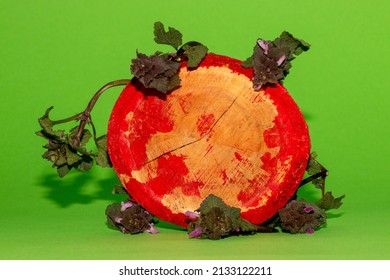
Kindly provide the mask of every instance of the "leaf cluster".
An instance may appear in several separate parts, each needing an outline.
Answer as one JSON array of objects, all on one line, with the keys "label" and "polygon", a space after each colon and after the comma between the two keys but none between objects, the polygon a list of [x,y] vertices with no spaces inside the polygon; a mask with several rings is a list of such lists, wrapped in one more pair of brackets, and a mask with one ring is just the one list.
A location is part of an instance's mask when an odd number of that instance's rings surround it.
[{"label": "leaf cluster", "polygon": [[292,200],[283,208],[278,212],[280,219],[280,225],[283,231],[295,234],[296,233],[309,233],[314,230],[318,228],[326,222],[326,215],[324,211],[319,207],[306,201],[302,200]]},{"label": "leaf cluster", "polygon": [[152,88],[156,89],[161,92],[166,93],[172,90],[180,85],[180,79],[178,75],[178,71],[180,67],[180,63],[171,60],[168,54],[155,53],[154,55],[148,56],[141,53],[137,53],[137,58],[132,60],[131,71],[134,76],[147,88]]},{"label": "leaf cluster", "polygon": [[251,234],[256,232],[257,227],[249,222],[244,220],[240,215],[241,211],[239,208],[231,207],[225,204],[225,202],[220,198],[214,195],[209,195],[201,204],[199,209],[197,210],[200,214],[198,219],[189,223],[188,230],[190,236],[204,239],[209,238],[207,239],[217,240],[232,234],[241,233]]},{"label": "leaf cluster", "polygon": [[345,197],[345,194],[338,197],[333,196],[332,192],[325,192],[325,185],[326,179],[328,175],[328,170],[317,160],[317,156],[318,156],[316,152],[312,152],[310,155],[307,167],[306,172],[313,177],[312,183],[316,188],[320,189],[322,193],[322,198],[315,204],[322,209],[326,211],[333,209],[337,209],[343,204],[342,201]]},{"label": "leaf cluster", "polygon": [[133,201],[127,201],[123,202],[118,202],[111,204],[107,206],[106,211],[107,221],[109,225],[120,230],[126,234],[134,234],[146,232],[157,233],[154,227],[154,219],[152,215],[142,207],[138,204]]},{"label": "leaf cluster", "polygon": [[300,200],[298,201],[294,199],[287,203],[285,207],[278,211],[277,215],[267,222],[268,226],[280,226],[283,231],[291,233],[313,233],[315,229],[326,223],[326,211],[339,208],[342,204],[342,200],[346,197],[343,195],[335,198],[331,192],[325,192],[325,181],[328,175],[328,171],[317,159],[317,154],[313,151],[310,155],[307,166],[306,171],[310,176],[302,181],[301,186],[309,182],[310,182],[317,188],[321,190],[322,196],[320,200],[313,204],[304,200]]},{"label": "leaf cluster", "polygon": [[268,41],[261,39],[258,40],[254,48],[253,55],[242,63],[243,67],[253,67],[254,71],[254,78],[253,80],[254,88],[258,90],[265,84],[273,84],[282,81],[288,73],[291,66],[291,62],[296,56],[309,49],[310,45],[302,40],[295,38],[289,32],[284,31],[279,37],[272,41]]},{"label": "leaf cluster", "polygon": [[[54,130],[54,125],[61,122],[51,120],[49,115],[53,107],[49,107],[42,117],[38,119],[41,129],[42,130],[36,132],[36,135],[44,138],[48,141],[46,145],[43,146],[46,150],[42,156],[44,158],[52,163],[52,167],[57,169],[57,172],[60,177],[64,177],[72,168],[82,172],[88,171],[93,165],[93,159],[95,159],[96,163],[104,167],[110,167],[111,165],[107,151],[106,136],[104,135],[98,138],[87,129],[83,129],[80,139],[75,140],[80,126],[73,127],[67,134],[64,130]],[[86,150],[86,146],[91,138],[94,138],[98,151],[95,153]]]},{"label": "leaf cluster", "polygon": [[137,52],[137,57],[131,61],[131,73],[147,88],[152,88],[166,94],[168,93],[180,85],[179,71],[182,60],[187,60],[187,67],[190,69],[196,69],[206,55],[208,51],[207,47],[197,42],[190,42],[182,45],[182,34],[174,28],[170,27],[165,31],[164,25],[160,22],[156,22],[154,25],[154,39],[156,43],[168,45],[172,46],[176,51],[176,53],[170,54],[157,52],[150,56]]}]

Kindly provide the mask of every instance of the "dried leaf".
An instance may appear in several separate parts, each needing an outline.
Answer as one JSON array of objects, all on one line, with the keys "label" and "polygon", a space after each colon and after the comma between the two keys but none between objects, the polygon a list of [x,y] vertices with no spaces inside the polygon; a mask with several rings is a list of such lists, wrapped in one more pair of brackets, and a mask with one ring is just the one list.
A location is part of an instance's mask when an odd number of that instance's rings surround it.
[{"label": "dried leaf", "polygon": [[243,66],[241,67],[248,68],[254,67],[253,66],[253,54],[252,56],[243,61],[241,65]]},{"label": "dried leaf", "polygon": [[82,158],[83,159],[74,165],[74,166],[78,171],[83,172],[89,171],[92,168],[93,164],[93,159],[89,156],[84,156],[83,154]]},{"label": "dried leaf", "polygon": [[310,44],[309,44],[303,40],[294,37],[293,35],[286,31],[284,31],[279,37],[274,40],[274,45],[279,48],[284,48],[284,47],[288,48],[289,56],[289,60],[291,60],[296,56],[300,54],[305,51],[309,50],[310,46]]},{"label": "dried leaf", "polygon": [[317,156],[318,156],[316,152],[312,152],[310,155],[308,163],[306,170],[307,171],[309,175],[313,175],[319,173],[323,171],[323,166],[316,160]]},{"label": "dried leaf", "polygon": [[117,185],[114,185],[112,192],[112,194],[127,194],[128,196],[128,193],[126,189],[121,185],[115,184]]},{"label": "dried leaf", "polygon": [[109,157],[107,149],[107,135],[102,135],[104,136],[101,136],[96,139],[96,143],[98,150],[97,154],[94,157],[95,160],[98,165],[102,167],[112,167],[112,164]]},{"label": "dried leaf", "polygon": [[53,124],[52,120],[50,119],[49,115],[51,111],[54,107],[52,106],[48,108],[45,113],[42,117],[38,119],[40,125],[44,131],[48,132],[52,132]]},{"label": "dried leaf", "polygon": [[343,204],[342,201],[345,197],[345,195],[342,195],[336,198],[332,195],[332,192],[326,192],[324,196],[316,203],[317,206],[326,211],[333,209],[337,209]]},{"label": "dried leaf", "polygon": [[254,72],[254,77],[253,82],[255,90],[259,90],[264,84],[273,84],[278,82],[282,82],[291,67],[290,61],[294,59],[299,54],[309,49],[310,45],[303,41],[295,38],[289,32],[283,32],[280,36],[273,41],[268,41],[260,39],[259,38],[254,48],[253,55],[243,62],[241,66],[248,68],[253,66]]},{"label": "dried leaf", "polygon": [[60,177],[64,177],[70,170],[69,166],[65,164],[65,165],[60,166],[57,168],[57,172],[59,176]]},{"label": "dried leaf", "polygon": [[200,214],[198,219],[191,221],[188,227],[188,232],[190,237],[206,238],[216,240],[230,235],[233,233],[256,233],[257,227],[249,222],[242,219],[240,214],[241,210],[238,208],[228,206],[222,199],[214,195],[209,195],[201,204],[199,209],[197,210]]},{"label": "dried leaf", "polygon": [[321,176],[311,181],[312,183],[316,188],[321,189],[324,194],[325,190],[325,180],[328,174],[328,172],[326,168],[317,161],[317,153],[313,151],[310,155],[308,163],[306,170],[309,175],[317,175]]},{"label": "dried leaf", "polygon": [[283,208],[278,212],[280,217],[282,230],[286,232],[293,233],[312,233],[316,229],[326,222],[326,214],[317,206],[306,201],[302,200],[292,200]]},{"label": "dried leaf", "polygon": [[77,163],[82,160],[82,157],[77,154],[77,152],[72,151],[68,145],[66,145],[64,146],[66,153],[66,158],[67,164],[68,166],[72,166],[76,164]]},{"label": "dried leaf", "polygon": [[89,141],[92,137],[92,133],[89,130],[85,129],[84,130],[81,137],[80,141],[77,146],[74,145],[73,141],[79,129],[79,126],[75,126],[77,127],[72,128],[69,133],[68,136],[68,142],[73,148],[78,150],[79,151],[84,154],[87,154],[85,147]]},{"label": "dried leaf", "polygon": [[115,203],[108,205],[106,209],[107,222],[112,226],[122,231],[122,233],[126,233],[135,234],[144,232],[155,233],[159,233],[154,227],[154,219],[152,215],[138,204],[132,201],[124,201],[126,202]]},{"label": "dried leaf", "polygon": [[53,128],[54,123],[53,122],[50,118],[49,114],[54,107],[50,106],[46,111],[44,115],[38,119],[38,121],[42,129],[41,131],[36,132],[37,135],[46,138],[49,136],[52,138],[60,139],[64,137],[64,130],[58,130],[54,131]]},{"label": "dried leaf", "polygon": [[207,47],[199,43],[195,44],[187,44],[183,46],[183,50],[184,50],[187,57],[188,58],[187,65],[188,68],[197,68],[198,66],[206,55],[208,51]]},{"label": "dried leaf", "polygon": [[163,93],[167,93],[180,85],[180,79],[178,73],[180,67],[180,63],[171,60],[167,54],[155,53],[154,55],[148,56],[141,53],[137,53],[137,58],[132,60],[131,71],[134,76],[147,88],[153,88]]},{"label": "dried leaf", "polygon": [[182,46],[182,34],[177,30],[171,27],[169,27],[167,32],[165,31],[164,26],[161,22],[156,22],[154,25],[154,33],[155,37],[154,39],[156,43],[169,45],[175,48],[176,49],[178,49],[181,44]]}]

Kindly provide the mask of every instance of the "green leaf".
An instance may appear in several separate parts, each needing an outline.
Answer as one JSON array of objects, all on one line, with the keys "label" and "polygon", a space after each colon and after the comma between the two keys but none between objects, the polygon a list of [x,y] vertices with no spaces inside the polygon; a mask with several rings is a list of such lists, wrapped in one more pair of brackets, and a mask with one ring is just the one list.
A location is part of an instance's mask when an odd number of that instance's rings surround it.
[{"label": "green leaf", "polygon": [[64,177],[70,170],[69,166],[65,164],[65,165],[60,166],[57,168],[57,172],[59,176],[60,177]]},{"label": "green leaf", "polygon": [[97,164],[102,167],[112,167],[112,165],[108,154],[107,147],[107,135],[103,135],[96,139],[96,143],[98,150],[98,151],[94,158]]},{"label": "green leaf", "polygon": [[69,147],[65,145],[66,157],[67,163],[69,166],[73,166],[74,165],[83,159],[82,158],[82,157],[77,154],[77,152],[73,152]]},{"label": "green leaf", "polygon": [[218,208],[222,210],[225,214],[233,220],[234,227],[239,227],[240,222],[241,224],[241,219],[242,219],[240,215],[241,211],[239,208],[229,206],[220,198],[212,194],[211,194],[202,202],[198,211],[201,213],[206,214],[210,212],[213,208]]},{"label": "green leaf", "polygon": [[238,225],[238,226],[242,232],[253,232],[253,233],[257,231],[257,227],[251,223],[245,220],[241,219],[240,218]]},{"label": "green leaf", "polygon": [[280,48],[287,47],[289,50],[289,60],[293,59],[293,56],[296,56],[300,54],[305,51],[308,51],[310,47],[310,44],[309,44],[303,40],[294,37],[293,35],[286,31],[284,31],[278,38],[274,40],[274,45]]},{"label": "green leaf", "polygon": [[79,144],[75,146],[74,140],[79,128],[79,126],[75,126],[77,127],[72,128],[67,136],[67,142],[72,149],[84,156],[90,157],[91,153],[92,152],[88,152],[85,146],[86,146],[89,141],[92,137],[92,135],[90,131],[86,129],[85,128],[81,136]]},{"label": "green leaf", "polygon": [[[67,163],[66,152],[64,147],[62,146],[57,149],[49,149],[41,156],[44,158],[48,160],[53,163],[52,167],[61,166]],[[46,148],[47,148],[47,146],[43,146]]]},{"label": "green leaf", "polygon": [[93,161],[91,157],[83,155],[82,158],[82,160],[75,165],[76,169],[81,172],[85,172],[91,169],[93,165]]},{"label": "green leaf", "polygon": [[317,156],[318,156],[316,152],[312,152],[310,155],[308,163],[306,170],[307,171],[309,175],[313,175],[319,173],[323,171],[323,168],[321,164],[316,160]]},{"label": "green leaf", "polygon": [[325,177],[322,177],[312,180],[312,184],[317,188],[323,190],[325,189]]},{"label": "green leaf", "polygon": [[68,137],[68,141],[72,146],[73,147],[77,149],[82,148],[84,148],[92,137],[92,135],[90,131],[86,129],[85,128],[81,136],[80,143],[76,146],[73,145],[73,140],[78,132],[79,126],[76,126],[70,130]]},{"label": "green leaf", "polygon": [[51,111],[54,107],[52,106],[48,108],[45,113],[42,117],[38,119],[38,121],[43,130],[47,132],[52,132],[53,125],[54,125],[52,121],[49,117],[49,115]]},{"label": "green leaf", "polygon": [[41,131],[36,132],[37,135],[42,137],[45,138],[50,138],[61,139],[65,136],[64,130],[53,130],[54,122],[50,119],[49,115],[52,109],[53,109],[53,105],[46,110],[46,111],[44,115],[38,119],[38,121],[42,129]]},{"label": "green leaf", "polygon": [[198,43],[193,45],[189,44],[184,45],[183,48],[188,58],[187,67],[190,68],[197,68],[198,66],[206,55],[208,51],[208,48],[202,44]]},{"label": "green leaf", "polygon": [[203,213],[208,213],[211,209],[215,207],[220,208],[225,211],[228,210],[229,206],[227,206],[223,200],[219,197],[212,194],[206,197],[206,198],[201,204],[198,210],[196,211]]},{"label": "green leaf", "polygon": [[337,209],[343,204],[342,201],[345,197],[345,195],[342,195],[336,198],[332,195],[332,192],[326,192],[323,198],[322,198],[315,204],[319,207],[327,211],[331,209]]},{"label": "green leaf", "polygon": [[156,43],[169,45],[173,47],[177,50],[182,43],[182,34],[177,30],[171,27],[169,27],[167,32],[165,31],[164,26],[161,22],[156,22],[154,25],[154,33],[155,37],[154,39]]},{"label": "green leaf", "polygon": [[253,233],[257,231],[257,227],[249,222],[242,219],[241,214],[240,216],[241,210],[238,208],[229,206],[220,198],[212,194],[211,194],[201,203],[200,208],[196,211],[200,212],[200,217],[196,220],[189,223],[188,230],[190,237],[208,238],[214,240],[216,240],[234,233],[240,232],[241,233]]},{"label": "green leaf", "polygon": [[324,191],[325,189],[325,180],[328,173],[327,169],[317,161],[317,153],[313,151],[310,155],[308,163],[306,170],[309,175],[314,175],[319,174],[322,176],[313,180],[312,179],[312,183],[315,187]]}]

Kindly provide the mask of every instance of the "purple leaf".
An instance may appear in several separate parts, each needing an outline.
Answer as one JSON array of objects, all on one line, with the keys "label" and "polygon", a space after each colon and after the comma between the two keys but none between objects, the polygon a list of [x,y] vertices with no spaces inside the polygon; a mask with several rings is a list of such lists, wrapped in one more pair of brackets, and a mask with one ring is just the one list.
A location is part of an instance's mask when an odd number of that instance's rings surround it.
[{"label": "purple leaf", "polygon": [[310,213],[314,211],[314,208],[311,206],[307,207],[304,208],[305,213]]},{"label": "purple leaf", "polygon": [[193,238],[195,237],[199,237],[202,233],[202,229],[203,228],[199,227],[195,229],[190,233],[189,232],[189,237]]},{"label": "purple leaf", "polygon": [[186,216],[193,220],[195,220],[199,218],[200,216],[198,213],[190,211],[186,211],[185,214]]},{"label": "purple leaf", "polygon": [[150,223],[150,227],[149,229],[144,232],[146,232],[154,234],[156,234],[160,232],[155,228],[153,223]]},{"label": "purple leaf", "polygon": [[122,212],[133,206],[133,203],[129,201],[124,201],[126,202],[121,202],[121,210]]},{"label": "purple leaf", "polygon": [[306,233],[309,234],[313,234],[314,233],[314,229],[310,228],[308,229],[307,229]]},{"label": "purple leaf", "polygon": [[286,59],[286,55],[283,55],[278,59],[277,64],[279,67]]},{"label": "purple leaf", "polygon": [[264,52],[266,55],[268,52],[269,46],[269,42],[265,41],[261,39],[260,38],[257,42],[258,44]]}]

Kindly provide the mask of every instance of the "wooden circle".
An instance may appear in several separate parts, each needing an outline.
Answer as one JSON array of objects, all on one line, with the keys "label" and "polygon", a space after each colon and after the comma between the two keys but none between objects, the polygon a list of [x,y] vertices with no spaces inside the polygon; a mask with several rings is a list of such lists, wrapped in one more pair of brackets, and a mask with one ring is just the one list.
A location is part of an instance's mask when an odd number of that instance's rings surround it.
[{"label": "wooden circle", "polygon": [[196,70],[189,71],[183,66],[180,71],[181,87],[164,96],[137,83],[131,83],[125,88],[115,104],[109,123],[108,134],[108,150],[114,167],[120,180],[133,198],[154,215],[163,220],[186,227],[186,210],[194,211],[209,194],[213,194],[223,199],[228,205],[240,208],[244,219],[259,225],[271,217],[288,202],[295,192],[304,174],[310,150],[310,141],[307,126],[301,111],[282,85],[269,86],[257,92],[252,89],[252,69],[241,68],[241,61],[218,55],[208,54]]}]

